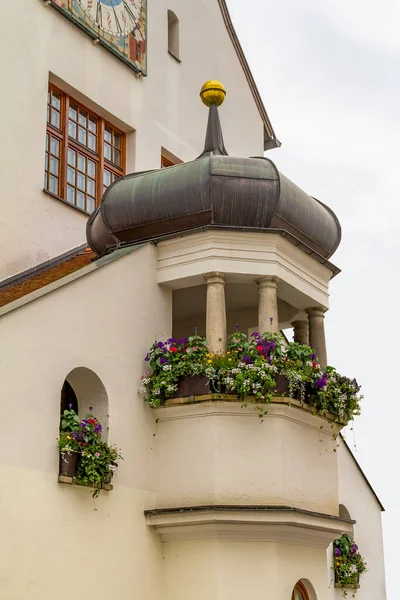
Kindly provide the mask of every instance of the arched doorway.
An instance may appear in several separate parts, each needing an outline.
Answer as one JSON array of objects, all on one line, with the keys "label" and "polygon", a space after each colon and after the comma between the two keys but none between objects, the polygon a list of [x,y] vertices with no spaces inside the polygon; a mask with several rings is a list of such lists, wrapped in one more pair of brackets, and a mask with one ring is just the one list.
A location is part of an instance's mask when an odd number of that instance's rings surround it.
[{"label": "arched doorway", "polygon": [[291,600],[310,600],[310,598],[307,591],[305,586],[304,585],[300,580],[296,585],[293,591]]}]

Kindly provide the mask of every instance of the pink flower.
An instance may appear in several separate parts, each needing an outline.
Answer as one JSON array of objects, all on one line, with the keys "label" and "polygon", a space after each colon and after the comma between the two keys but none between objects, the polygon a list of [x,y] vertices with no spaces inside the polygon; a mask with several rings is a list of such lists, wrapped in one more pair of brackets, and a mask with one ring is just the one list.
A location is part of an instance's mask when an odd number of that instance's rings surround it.
[{"label": "pink flower", "polygon": [[99,458],[100,457],[100,453],[96,452],[95,455],[96,458]]}]

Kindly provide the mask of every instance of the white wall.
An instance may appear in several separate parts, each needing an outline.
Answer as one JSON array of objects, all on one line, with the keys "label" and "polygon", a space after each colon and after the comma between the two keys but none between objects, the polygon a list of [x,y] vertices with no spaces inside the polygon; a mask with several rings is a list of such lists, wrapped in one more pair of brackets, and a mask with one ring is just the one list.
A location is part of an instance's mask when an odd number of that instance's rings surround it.
[{"label": "white wall", "polygon": [[[0,597],[24,600],[67,600],[76,592],[83,597],[105,600],[111,597],[144,600],[160,600],[161,591],[161,545],[157,536],[146,525],[142,510],[154,506],[151,477],[155,420],[150,409],[136,393],[145,364],[143,359],[150,344],[161,333],[168,336],[171,330],[171,293],[155,284],[155,248],[149,245],[78,280],[3,316],[0,320],[0,393],[3,430],[0,439],[0,479],[1,483],[0,520]],[[92,369],[104,384],[109,400],[109,441],[121,447],[124,458],[112,492],[103,492],[94,503],[89,490],[57,483],[58,459],[56,440],[58,433],[61,386],[71,369],[81,366]]]},{"label": "white wall", "polygon": [[[226,87],[227,99],[220,111],[227,149],[230,154],[246,156],[263,154],[263,126],[246,80],[223,22],[217,0],[173,0],[172,4],[164,0],[150,1],[148,9],[148,78],[136,79],[133,71],[102,47],[93,45],[91,38],[51,7],[46,8],[42,0],[20,0],[6,3],[3,9],[4,28],[0,40],[2,63],[2,93],[0,103],[2,142],[0,154],[1,208],[0,237],[0,280],[59,254],[84,242],[86,216],[42,192],[43,180],[47,90],[49,75],[69,91],[75,90],[77,97],[126,130],[135,133],[129,133],[127,171],[159,168],[162,146],[185,161],[195,158],[202,150],[208,113],[198,97],[201,85],[208,79],[220,79]],[[180,20],[180,64],[167,53],[167,9],[172,9]]]},{"label": "white wall", "polygon": [[[348,450],[341,442],[338,448],[339,490],[339,502],[346,507],[352,519],[356,520],[354,527],[354,538],[361,554],[366,560],[368,571],[361,577],[360,586],[356,596],[357,600],[386,600],[386,594],[381,514],[381,509],[376,499],[363,478]],[[337,600],[343,597],[341,591],[333,588],[332,571],[330,571],[331,598]],[[332,553],[328,550],[328,566],[331,567],[332,561]]]}]

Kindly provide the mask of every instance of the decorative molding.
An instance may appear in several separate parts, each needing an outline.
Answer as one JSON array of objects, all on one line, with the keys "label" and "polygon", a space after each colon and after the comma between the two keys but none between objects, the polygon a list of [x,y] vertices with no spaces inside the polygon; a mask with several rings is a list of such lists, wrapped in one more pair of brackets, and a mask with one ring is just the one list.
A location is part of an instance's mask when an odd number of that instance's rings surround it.
[{"label": "decorative molding", "polygon": [[207,272],[218,271],[229,274],[228,282],[252,282],[259,277],[274,276],[279,278],[279,296],[284,300],[288,301],[284,295],[289,293],[288,286],[297,294],[297,309],[302,310],[311,304],[328,308],[329,301],[328,288],[332,273],[330,268],[303,252],[277,233],[234,232],[217,230],[211,230],[182,237],[161,241],[158,245],[157,282],[176,289],[197,285],[204,283],[203,277]]},{"label": "decorative molding", "polygon": [[185,541],[213,539],[234,541],[234,540],[282,542],[327,548],[332,541],[344,533],[352,535],[354,521],[344,520],[334,516],[282,506],[210,506],[173,509],[150,510],[145,512],[147,524],[159,533],[163,542]]},{"label": "decorative molding", "polygon": [[[207,394],[202,396],[175,398],[170,399],[162,406],[153,408],[158,422],[195,418],[201,418],[219,416],[259,419],[258,412],[254,409],[255,403],[253,397],[242,399],[236,395],[220,394]],[[274,397],[269,405],[265,405],[268,411],[266,418],[278,418],[287,420],[316,430],[331,437],[337,434],[344,424],[335,423],[332,414],[325,417],[313,413],[312,408],[294,399],[282,397]],[[246,402],[248,406],[242,406]]]}]

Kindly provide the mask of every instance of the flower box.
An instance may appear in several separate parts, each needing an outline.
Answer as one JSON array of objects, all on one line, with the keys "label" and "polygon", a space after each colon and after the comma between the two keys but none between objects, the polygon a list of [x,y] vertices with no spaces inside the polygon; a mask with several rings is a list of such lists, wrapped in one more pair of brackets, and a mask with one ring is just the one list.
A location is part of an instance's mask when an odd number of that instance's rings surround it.
[{"label": "flower box", "polygon": [[357,574],[356,581],[353,583],[343,584],[339,582],[337,572],[335,572],[335,588],[348,589],[356,589],[360,588],[360,582],[359,584],[360,578],[360,574]]},{"label": "flower box", "polygon": [[283,375],[279,374],[278,373],[275,377],[275,385],[274,394],[277,396],[289,396],[289,381],[287,377]]},{"label": "flower box", "polygon": [[59,475],[64,476],[71,477],[75,477],[77,473],[78,466],[80,455],[78,452],[70,452],[64,451],[60,452],[59,459]]},{"label": "flower box", "polygon": [[211,392],[209,379],[205,376],[197,375],[192,376],[187,376],[181,377],[178,383],[178,387],[176,392],[174,393],[174,397],[182,397],[197,396],[209,394]]}]

